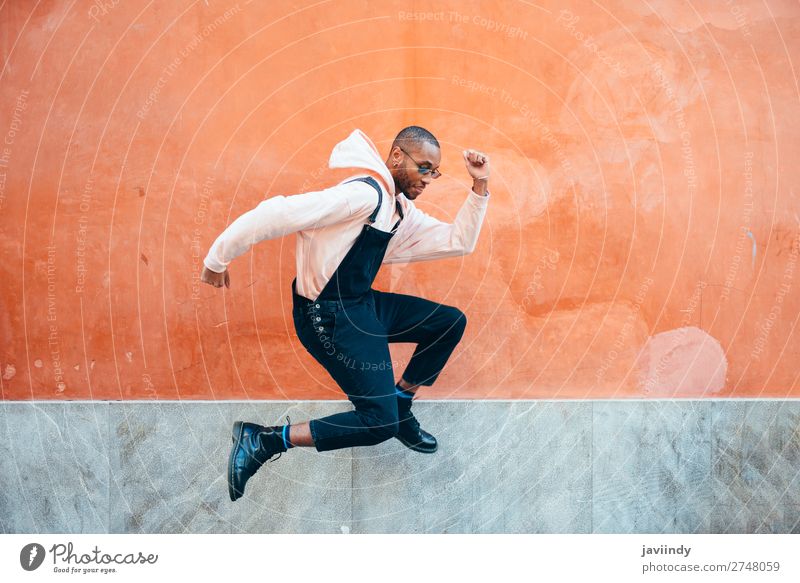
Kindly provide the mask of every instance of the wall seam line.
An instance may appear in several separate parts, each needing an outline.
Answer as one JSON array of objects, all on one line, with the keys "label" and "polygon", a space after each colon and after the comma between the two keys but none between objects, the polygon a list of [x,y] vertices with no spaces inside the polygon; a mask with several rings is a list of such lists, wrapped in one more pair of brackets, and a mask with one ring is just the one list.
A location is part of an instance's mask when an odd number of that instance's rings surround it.
[{"label": "wall seam line", "polygon": [[590,404],[590,472],[591,470],[590,479],[590,533],[594,534],[594,526],[595,492],[594,478],[595,464],[595,455],[594,418],[595,413],[594,408],[595,404],[593,400]]},{"label": "wall seam line", "polygon": [[111,516],[112,512],[111,487],[111,457],[112,453],[111,438],[111,432],[110,413],[111,403],[106,401],[106,427],[107,433],[106,437],[107,443],[107,456],[106,460],[107,480],[107,484],[106,488],[107,492],[107,512],[106,533],[111,534]]}]

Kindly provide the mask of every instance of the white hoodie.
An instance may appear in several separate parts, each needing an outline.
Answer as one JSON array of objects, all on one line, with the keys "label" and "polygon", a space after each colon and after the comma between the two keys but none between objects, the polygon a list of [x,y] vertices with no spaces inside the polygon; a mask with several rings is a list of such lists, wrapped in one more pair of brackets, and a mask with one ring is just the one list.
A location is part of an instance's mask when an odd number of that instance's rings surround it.
[{"label": "white hoodie", "polygon": [[[343,182],[327,189],[288,196],[276,196],[264,201],[235,220],[213,243],[203,263],[208,269],[219,273],[224,271],[232,260],[260,241],[297,233],[296,265],[297,269],[297,293],[309,299],[317,298],[360,233],[378,202],[378,194],[372,186],[360,181],[347,184]],[[404,216],[389,244],[382,263],[397,263],[427,260],[464,255],[474,250],[486,211],[489,195],[480,195],[471,190],[452,224],[442,222],[421,211],[402,193],[396,193],[392,176],[371,140],[360,130],[356,129],[333,149],[329,161],[330,168],[354,168],[370,170],[347,178],[377,174],[384,192],[382,204],[373,227],[388,232],[398,219],[395,200],[400,202]]]}]

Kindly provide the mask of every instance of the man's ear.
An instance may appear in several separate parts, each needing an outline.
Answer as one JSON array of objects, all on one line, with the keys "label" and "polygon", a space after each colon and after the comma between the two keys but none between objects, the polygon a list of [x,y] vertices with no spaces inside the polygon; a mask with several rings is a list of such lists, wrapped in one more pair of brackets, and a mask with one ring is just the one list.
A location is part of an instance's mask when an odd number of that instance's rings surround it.
[{"label": "man's ear", "polygon": [[389,158],[390,165],[394,167],[399,165],[402,154],[398,146],[394,145],[390,151]]}]

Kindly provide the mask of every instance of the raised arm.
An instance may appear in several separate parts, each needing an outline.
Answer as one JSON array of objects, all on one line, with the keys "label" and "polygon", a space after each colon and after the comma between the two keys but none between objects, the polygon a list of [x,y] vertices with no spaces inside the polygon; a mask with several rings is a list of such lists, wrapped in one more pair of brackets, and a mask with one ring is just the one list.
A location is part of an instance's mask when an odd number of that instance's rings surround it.
[{"label": "raised arm", "polygon": [[483,196],[471,191],[452,224],[441,221],[409,204],[411,210],[404,219],[407,223],[401,232],[409,235],[405,237],[391,242],[384,259],[384,263],[397,263],[421,261],[459,256],[473,252],[476,245],[487,208],[489,195]]},{"label": "raised arm", "polygon": [[465,255],[474,251],[487,209],[489,194],[488,190],[489,166],[488,156],[473,150],[466,150],[464,154],[465,164],[470,175],[473,179],[473,187],[452,224],[441,221],[419,210],[412,203],[398,235],[391,241],[384,259],[384,263],[398,263],[428,260]]}]

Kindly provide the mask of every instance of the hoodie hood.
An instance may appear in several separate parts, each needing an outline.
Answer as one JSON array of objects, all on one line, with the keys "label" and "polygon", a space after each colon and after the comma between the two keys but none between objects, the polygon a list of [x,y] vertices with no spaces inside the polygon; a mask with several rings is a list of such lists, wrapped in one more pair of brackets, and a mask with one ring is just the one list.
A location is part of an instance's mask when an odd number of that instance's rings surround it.
[{"label": "hoodie hood", "polygon": [[372,141],[361,129],[356,129],[344,140],[335,145],[329,159],[329,168],[357,168],[369,170],[378,174],[383,180],[390,194],[395,196],[395,186],[393,177]]}]

